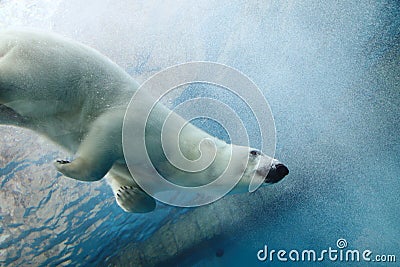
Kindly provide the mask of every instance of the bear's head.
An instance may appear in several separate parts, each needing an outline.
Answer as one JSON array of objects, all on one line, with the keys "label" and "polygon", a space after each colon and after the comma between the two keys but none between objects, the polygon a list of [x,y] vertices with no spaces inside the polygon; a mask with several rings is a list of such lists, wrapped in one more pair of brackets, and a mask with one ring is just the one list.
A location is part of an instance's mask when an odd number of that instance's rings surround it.
[{"label": "bear's head", "polygon": [[[168,160],[160,150],[153,151],[149,151],[154,165],[161,176],[172,183],[182,186],[189,187],[203,186],[212,182],[214,185],[207,189],[218,193],[226,190],[230,193],[236,193],[251,192],[257,189],[261,185],[268,185],[276,183],[283,179],[289,172],[288,168],[276,159],[270,157],[258,150],[247,146],[242,146],[230,144],[216,138],[207,136],[206,138],[199,138],[194,142],[182,142],[179,147],[181,153],[169,153]],[[164,152],[169,150],[173,151],[174,147],[169,147],[173,142],[163,144]]]},{"label": "bear's head", "polygon": [[244,146],[230,145],[231,148],[233,152],[233,162],[231,162],[231,168],[235,174],[242,174],[240,180],[231,192],[232,193],[237,193],[253,191],[260,185],[268,185],[276,183],[283,179],[289,172],[287,167],[276,159],[270,157],[256,149]]}]

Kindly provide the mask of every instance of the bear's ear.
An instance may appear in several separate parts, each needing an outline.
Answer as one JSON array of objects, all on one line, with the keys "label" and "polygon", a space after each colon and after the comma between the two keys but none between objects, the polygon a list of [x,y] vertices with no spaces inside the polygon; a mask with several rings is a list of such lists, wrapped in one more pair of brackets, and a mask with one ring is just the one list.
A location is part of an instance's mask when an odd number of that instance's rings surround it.
[{"label": "bear's ear", "polygon": [[[207,157],[215,157],[215,153],[217,153],[217,145],[214,139],[212,138],[206,138],[202,139],[199,145],[199,150],[200,148],[201,153],[206,153]],[[209,154],[210,153],[212,154]]]},{"label": "bear's ear", "polygon": [[216,145],[215,141],[211,138],[205,138],[201,140],[201,145],[203,145],[209,148],[216,147]]}]

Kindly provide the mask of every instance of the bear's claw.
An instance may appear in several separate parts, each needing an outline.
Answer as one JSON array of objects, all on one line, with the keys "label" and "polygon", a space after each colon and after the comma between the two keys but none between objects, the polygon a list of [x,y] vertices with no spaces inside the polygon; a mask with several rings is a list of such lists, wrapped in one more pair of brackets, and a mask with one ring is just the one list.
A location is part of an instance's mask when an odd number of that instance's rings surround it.
[{"label": "bear's claw", "polygon": [[70,161],[66,160],[57,160],[56,162],[61,164],[65,164],[72,163]]},{"label": "bear's claw", "polygon": [[136,187],[132,186],[127,186],[123,185],[115,193],[116,200],[120,207],[126,211],[131,212],[138,212],[140,213],[149,212],[155,209],[156,204],[154,199],[146,194],[141,190]]}]

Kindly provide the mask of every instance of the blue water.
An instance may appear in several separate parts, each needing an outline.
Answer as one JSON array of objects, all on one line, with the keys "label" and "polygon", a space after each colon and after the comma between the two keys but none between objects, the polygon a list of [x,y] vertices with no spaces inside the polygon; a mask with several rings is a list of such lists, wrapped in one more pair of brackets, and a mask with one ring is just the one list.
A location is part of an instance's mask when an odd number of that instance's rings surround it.
[{"label": "blue water", "polygon": [[[266,245],[271,249],[299,250],[336,248],[338,238],[347,239],[349,249],[369,249],[375,254],[397,254],[397,263],[400,259],[400,133],[399,129],[400,99],[400,7],[397,1],[269,1],[264,3],[232,1],[206,2],[177,2],[169,5],[152,2],[107,1],[61,2],[46,19],[29,18],[21,15],[14,20],[4,20],[0,26],[16,24],[54,30],[95,47],[114,60],[141,82],[157,71],[172,65],[192,60],[212,60],[229,65],[248,75],[261,89],[268,100],[275,118],[277,134],[277,157],[289,167],[291,173],[280,183],[262,191],[269,196],[266,202],[254,201],[253,208],[246,211],[251,219],[234,226],[234,230],[212,241],[209,250],[202,247],[180,255],[178,263],[182,266],[251,266],[292,265],[291,263],[259,262],[256,253]],[[17,159],[1,162],[0,177],[1,192],[0,231],[0,241],[0,265],[18,266],[27,265],[55,266],[61,264],[92,266],[101,265],[106,258],[116,254],[129,243],[143,241],[164,224],[192,211],[160,205],[155,213],[144,215],[124,214],[114,202],[111,192],[103,182],[92,186],[58,177],[51,168],[51,161],[56,155],[57,148],[48,148],[48,154],[39,156],[22,150],[32,147],[14,140],[15,149],[7,147],[3,138],[2,154]],[[193,89],[185,92],[183,98],[202,95]],[[26,143],[35,141],[33,133],[23,133]],[[15,208],[11,210],[2,202],[15,200]],[[28,182],[33,179],[42,181],[32,189]],[[222,258],[215,255],[216,249],[223,249]],[[35,202],[29,194],[36,194],[39,199]],[[214,132],[224,139],[224,131]],[[8,137],[13,134],[0,128]],[[37,10],[47,9],[43,3]],[[334,264],[325,260],[323,266]],[[0,4],[0,11],[8,7]]]}]

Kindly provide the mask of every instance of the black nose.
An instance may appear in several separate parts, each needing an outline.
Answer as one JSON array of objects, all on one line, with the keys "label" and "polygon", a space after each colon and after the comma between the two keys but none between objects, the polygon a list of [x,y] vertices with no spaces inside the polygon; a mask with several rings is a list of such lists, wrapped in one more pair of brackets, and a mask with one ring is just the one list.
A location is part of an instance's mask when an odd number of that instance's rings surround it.
[{"label": "black nose", "polygon": [[288,169],[285,165],[281,164],[277,164],[276,167],[276,169],[277,175],[281,177],[281,179],[287,175],[289,174],[289,170]]},{"label": "black nose", "polygon": [[281,164],[277,164],[274,169],[272,167],[264,181],[267,183],[274,183],[278,182],[284,178],[285,176],[289,174],[289,170],[288,169],[285,165]]}]

